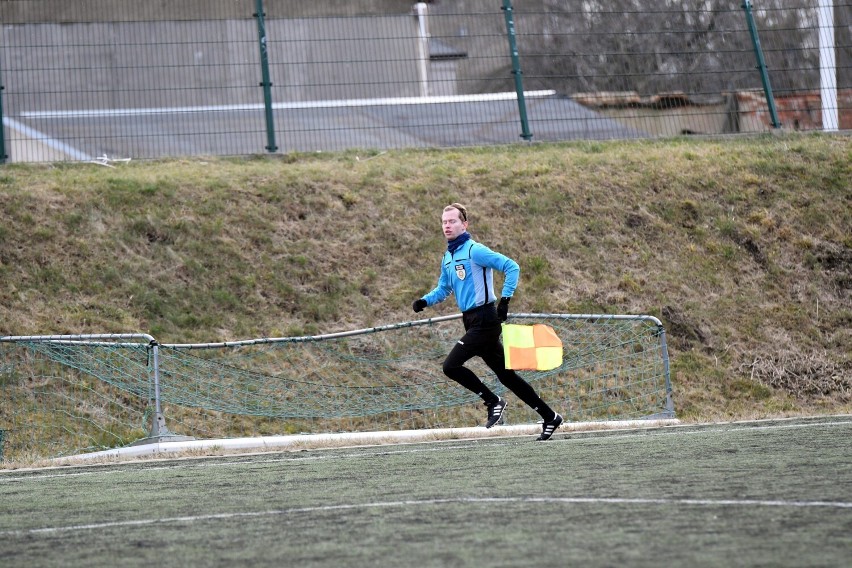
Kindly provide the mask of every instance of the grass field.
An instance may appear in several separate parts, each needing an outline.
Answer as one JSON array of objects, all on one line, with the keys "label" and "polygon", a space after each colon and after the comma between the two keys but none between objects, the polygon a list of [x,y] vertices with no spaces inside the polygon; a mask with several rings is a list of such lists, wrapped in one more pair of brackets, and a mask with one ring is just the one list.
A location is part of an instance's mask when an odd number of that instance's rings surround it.
[{"label": "grass field", "polygon": [[534,443],[530,437],[454,441],[27,470],[0,471],[0,566],[34,566],[474,566],[847,566],[852,554],[852,415],[794,419],[558,434],[548,443]]}]

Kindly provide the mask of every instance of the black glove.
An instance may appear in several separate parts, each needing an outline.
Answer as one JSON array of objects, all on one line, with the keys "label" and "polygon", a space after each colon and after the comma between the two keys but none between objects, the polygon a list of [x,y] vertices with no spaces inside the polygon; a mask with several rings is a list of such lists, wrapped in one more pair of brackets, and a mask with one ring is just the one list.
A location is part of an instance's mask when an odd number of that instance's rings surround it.
[{"label": "black glove", "polygon": [[502,322],[506,322],[508,315],[508,309],[509,303],[511,298],[507,297],[502,297],[499,302],[497,307],[497,311],[498,319]]},{"label": "black glove", "polygon": [[413,311],[417,313],[421,312],[423,309],[427,307],[427,303],[425,299],[421,298],[419,298],[413,302],[412,307]]}]

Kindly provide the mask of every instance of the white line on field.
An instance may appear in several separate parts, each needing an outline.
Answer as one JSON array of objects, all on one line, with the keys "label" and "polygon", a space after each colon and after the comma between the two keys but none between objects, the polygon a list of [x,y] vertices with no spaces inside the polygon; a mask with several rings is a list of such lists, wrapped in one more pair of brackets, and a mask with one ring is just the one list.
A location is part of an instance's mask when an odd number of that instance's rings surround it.
[{"label": "white line on field", "polygon": [[[135,474],[151,471],[169,470],[183,468],[228,467],[238,465],[284,463],[337,459],[369,458],[382,455],[419,453],[424,452],[436,452],[457,449],[466,449],[470,446],[446,445],[424,448],[410,448],[398,450],[388,449],[384,447],[369,448],[376,451],[340,454],[321,454],[304,456],[261,459],[228,459],[228,461],[214,461],[217,456],[212,456],[208,458],[196,458],[203,461],[187,461],[177,457],[178,462],[165,465],[145,467],[141,470],[133,465],[142,465],[142,462],[135,464],[122,464],[122,467],[101,470],[95,469],[79,472],[64,472],[34,476],[30,475],[14,477],[6,477],[0,476],[0,483],[12,482],[36,481],[57,478],[61,478],[94,475],[105,475],[131,472]],[[480,443],[477,447],[498,446],[503,446],[497,443]],[[101,465],[85,466],[97,468]],[[112,464],[102,464],[106,467]]]},{"label": "white line on field", "polygon": [[456,498],[421,500],[409,500],[294,508],[249,512],[242,512],[120,521],[56,527],[49,527],[0,531],[0,536],[19,536],[37,534],[50,534],[101,529],[116,527],[130,527],[169,523],[192,523],[202,521],[273,516],[280,516],[310,513],[366,509],[412,507],[454,504],[535,503],[562,504],[671,505],[696,506],[782,507],[805,508],[818,507],[852,509],[852,502],[816,501],[742,500],[623,498],[566,497],[508,498],[483,498],[467,497]]},{"label": "white line on field", "polygon": [[761,426],[731,428],[725,431],[745,431],[754,430],[777,429],[790,429],[805,428],[815,426],[824,426],[847,425],[852,424],[852,421],[839,421],[837,422],[823,422],[804,424],[785,424]]},{"label": "white line on field", "polygon": [[[725,423],[715,424],[721,428],[693,430],[691,428],[697,426],[705,426],[700,424],[693,425],[687,424],[666,428],[663,435],[685,435],[718,434],[722,432],[745,432],[763,430],[788,429],[799,429],[813,427],[847,426],[852,424],[852,421],[841,421],[837,422],[819,422],[804,424],[781,424],[761,426],[739,427],[724,428],[730,425]],[[610,440],[614,439],[634,437],[638,435],[648,435],[639,430],[613,435],[600,438]]]}]

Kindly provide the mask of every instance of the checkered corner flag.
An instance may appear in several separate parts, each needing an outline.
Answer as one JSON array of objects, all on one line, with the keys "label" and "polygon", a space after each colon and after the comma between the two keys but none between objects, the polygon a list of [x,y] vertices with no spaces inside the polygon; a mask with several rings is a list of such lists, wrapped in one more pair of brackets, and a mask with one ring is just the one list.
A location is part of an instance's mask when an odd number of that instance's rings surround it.
[{"label": "checkered corner flag", "polygon": [[525,325],[502,323],[503,344],[506,367],[515,370],[524,370],[543,371],[555,369],[562,364],[563,356],[562,342],[552,327],[542,324]]}]

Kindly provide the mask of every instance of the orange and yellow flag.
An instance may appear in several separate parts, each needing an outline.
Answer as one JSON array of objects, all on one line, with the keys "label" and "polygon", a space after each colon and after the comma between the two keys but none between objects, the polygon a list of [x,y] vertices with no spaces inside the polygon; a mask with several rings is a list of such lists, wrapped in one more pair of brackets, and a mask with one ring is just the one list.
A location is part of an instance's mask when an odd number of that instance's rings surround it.
[{"label": "orange and yellow flag", "polygon": [[517,370],[551,370],[561,365],[563,354],[562,343],[555,331],[549,326],[541,324],[524,325],[503,323],[502,327],[503,341],[506,368]]}]

